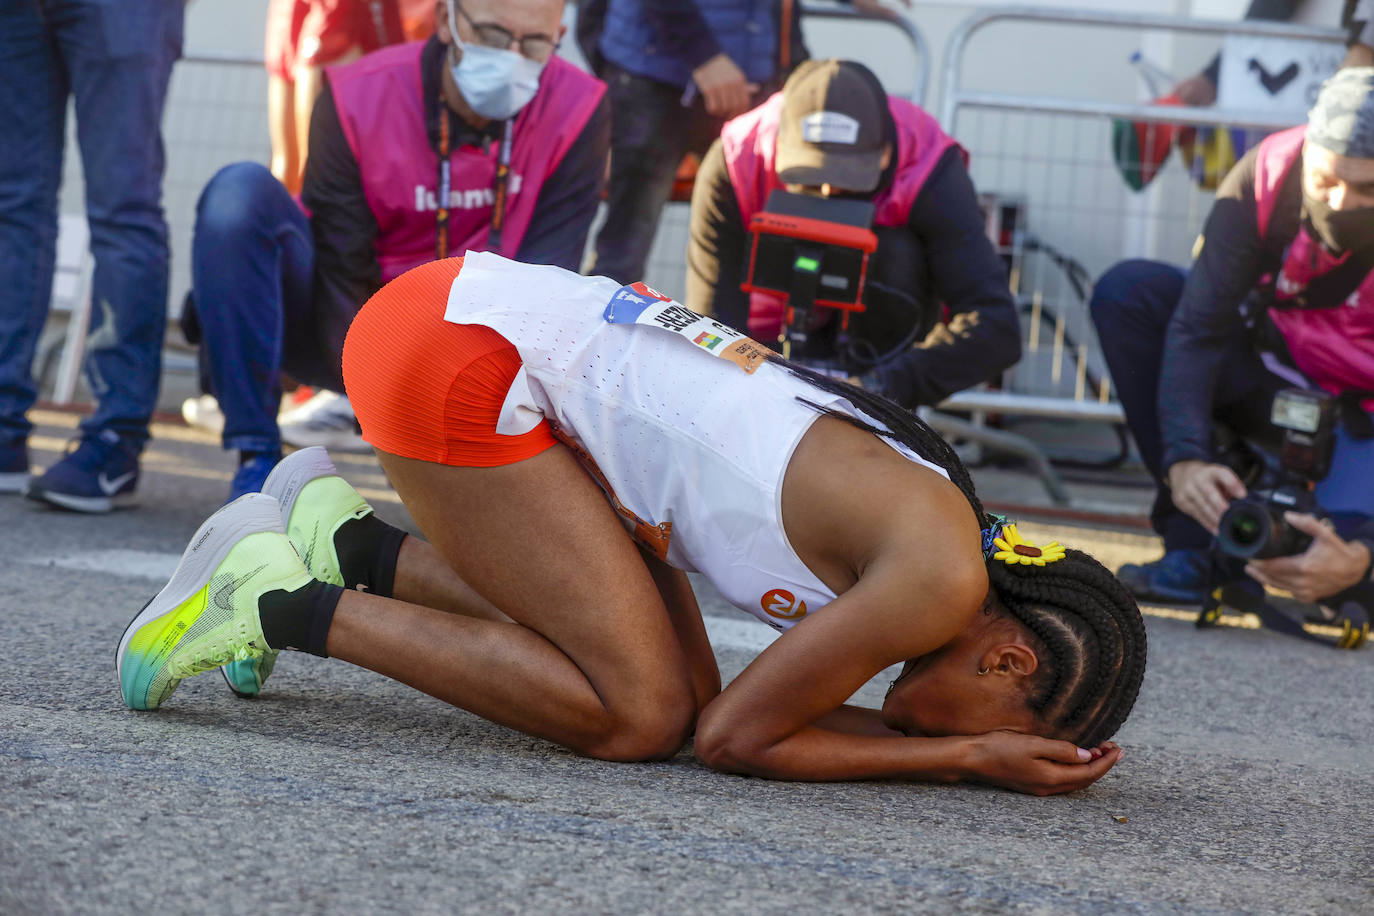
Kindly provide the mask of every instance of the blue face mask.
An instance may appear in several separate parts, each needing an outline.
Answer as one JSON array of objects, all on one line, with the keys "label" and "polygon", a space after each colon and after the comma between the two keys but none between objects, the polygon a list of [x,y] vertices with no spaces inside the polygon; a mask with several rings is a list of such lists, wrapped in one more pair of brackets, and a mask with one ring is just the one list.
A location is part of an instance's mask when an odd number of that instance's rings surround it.
[{"label": "blue face mask", "polygon": [[452,0],[448,0],[450,30],[455,48],[462,52],[457,64],[449,63],[450,72],[465,101],[477,115],[494,120],[506,120],[518,113],[536,94],[545,63],[537,62],[508,49],[497,49],[478,44],[465,44],[457,37],[455,9]]}]

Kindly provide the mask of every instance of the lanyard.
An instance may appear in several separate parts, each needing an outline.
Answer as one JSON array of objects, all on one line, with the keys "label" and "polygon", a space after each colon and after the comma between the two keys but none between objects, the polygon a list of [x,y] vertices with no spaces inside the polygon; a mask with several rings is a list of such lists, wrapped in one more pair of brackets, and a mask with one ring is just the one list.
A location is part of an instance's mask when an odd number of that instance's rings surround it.
[{"label": "lanyard", "polygon": [[[448,257],[449,241],[449,206],[451,190],[450,135],[450,110],[441,98],[440,103],[440,125],[436,227],[436,258],[443,259]],[[512,142],[512,122],[509,118],[504,124],[503,136],[500,142],[497,165],[493,185],[492,214],[486,249],[499,253],[507,209]]]},{"label": "lanyard", "polygon": [[508,119],[505,123],[498,156],[498,160],[493,189],[493,207],[487,247],[489,251],[500,253],[502,241],[502,232],[506,216],[512,141],[512,120]]}]

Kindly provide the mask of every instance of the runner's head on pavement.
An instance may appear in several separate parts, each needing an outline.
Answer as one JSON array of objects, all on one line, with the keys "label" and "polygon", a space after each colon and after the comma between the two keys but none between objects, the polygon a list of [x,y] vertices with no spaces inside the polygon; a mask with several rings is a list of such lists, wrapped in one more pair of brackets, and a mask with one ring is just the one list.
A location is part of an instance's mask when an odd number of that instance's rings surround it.
[{"label": "runner's head on pavement", "polygon": [[[1021,722],[1028,731],[1092,748],[1111,737],[1129,715],[1141,684],[1146,662],[1146,632],[1137,602],[1109,570],[1086,553],[1053,543],[1037,547],[1003,519],[984,511],[968,472],[951,447],[915,414],[878,395],[777,358],[780,363],[822,389],[841,395],[882,426],[866,426],[873,433],[897,441],[944,468],[966,497],[982,530],[984,553],[990,588],[980,613],[961,634],[935,652],[907,662],[884,702],[884,717],[890,726],[914,735],[968,734],[1005,727],[1006,722]],[[841,411],[825,411],[838,418],[865,426]]]}]

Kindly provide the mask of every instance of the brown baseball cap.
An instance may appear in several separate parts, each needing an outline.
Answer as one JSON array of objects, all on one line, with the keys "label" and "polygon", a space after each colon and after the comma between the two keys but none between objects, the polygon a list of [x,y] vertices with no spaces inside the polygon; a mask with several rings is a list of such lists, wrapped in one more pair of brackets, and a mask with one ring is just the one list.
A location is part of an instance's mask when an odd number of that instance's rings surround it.
[{"label": "brown baseball cap", "polygon": [[779,180],[786,184],[816,186],[827,183],[846,190],[866,193],[877,188],[883,169],[882,157],[888,142],[888,97],[877,77],[863,65],[852,61],[829,59],[805,61],[793,72],[783,87],[782,113],[777,136],[775,166]]}]

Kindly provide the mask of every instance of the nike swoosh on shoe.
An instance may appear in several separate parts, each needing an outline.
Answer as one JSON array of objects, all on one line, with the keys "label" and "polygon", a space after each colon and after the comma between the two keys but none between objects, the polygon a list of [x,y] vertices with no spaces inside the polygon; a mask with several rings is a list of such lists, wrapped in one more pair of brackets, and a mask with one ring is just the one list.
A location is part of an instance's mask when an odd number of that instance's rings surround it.
[{"label": "nike swoosh on shoe", "polygon": [[131,471],[117,477],[112,480],[102,471],[97,478],[97,484],[106,496],[112,496],[126,483],[136,475],[137,471]]},{"label": "nike swoosh on shoe", "polygon": [[233,611],[232,601],[233,596],[238,589],[266,568],[267,564],[263,564],[245,575],[226,583],[218,589],[213,597],[213,603],[223,611]]}]

